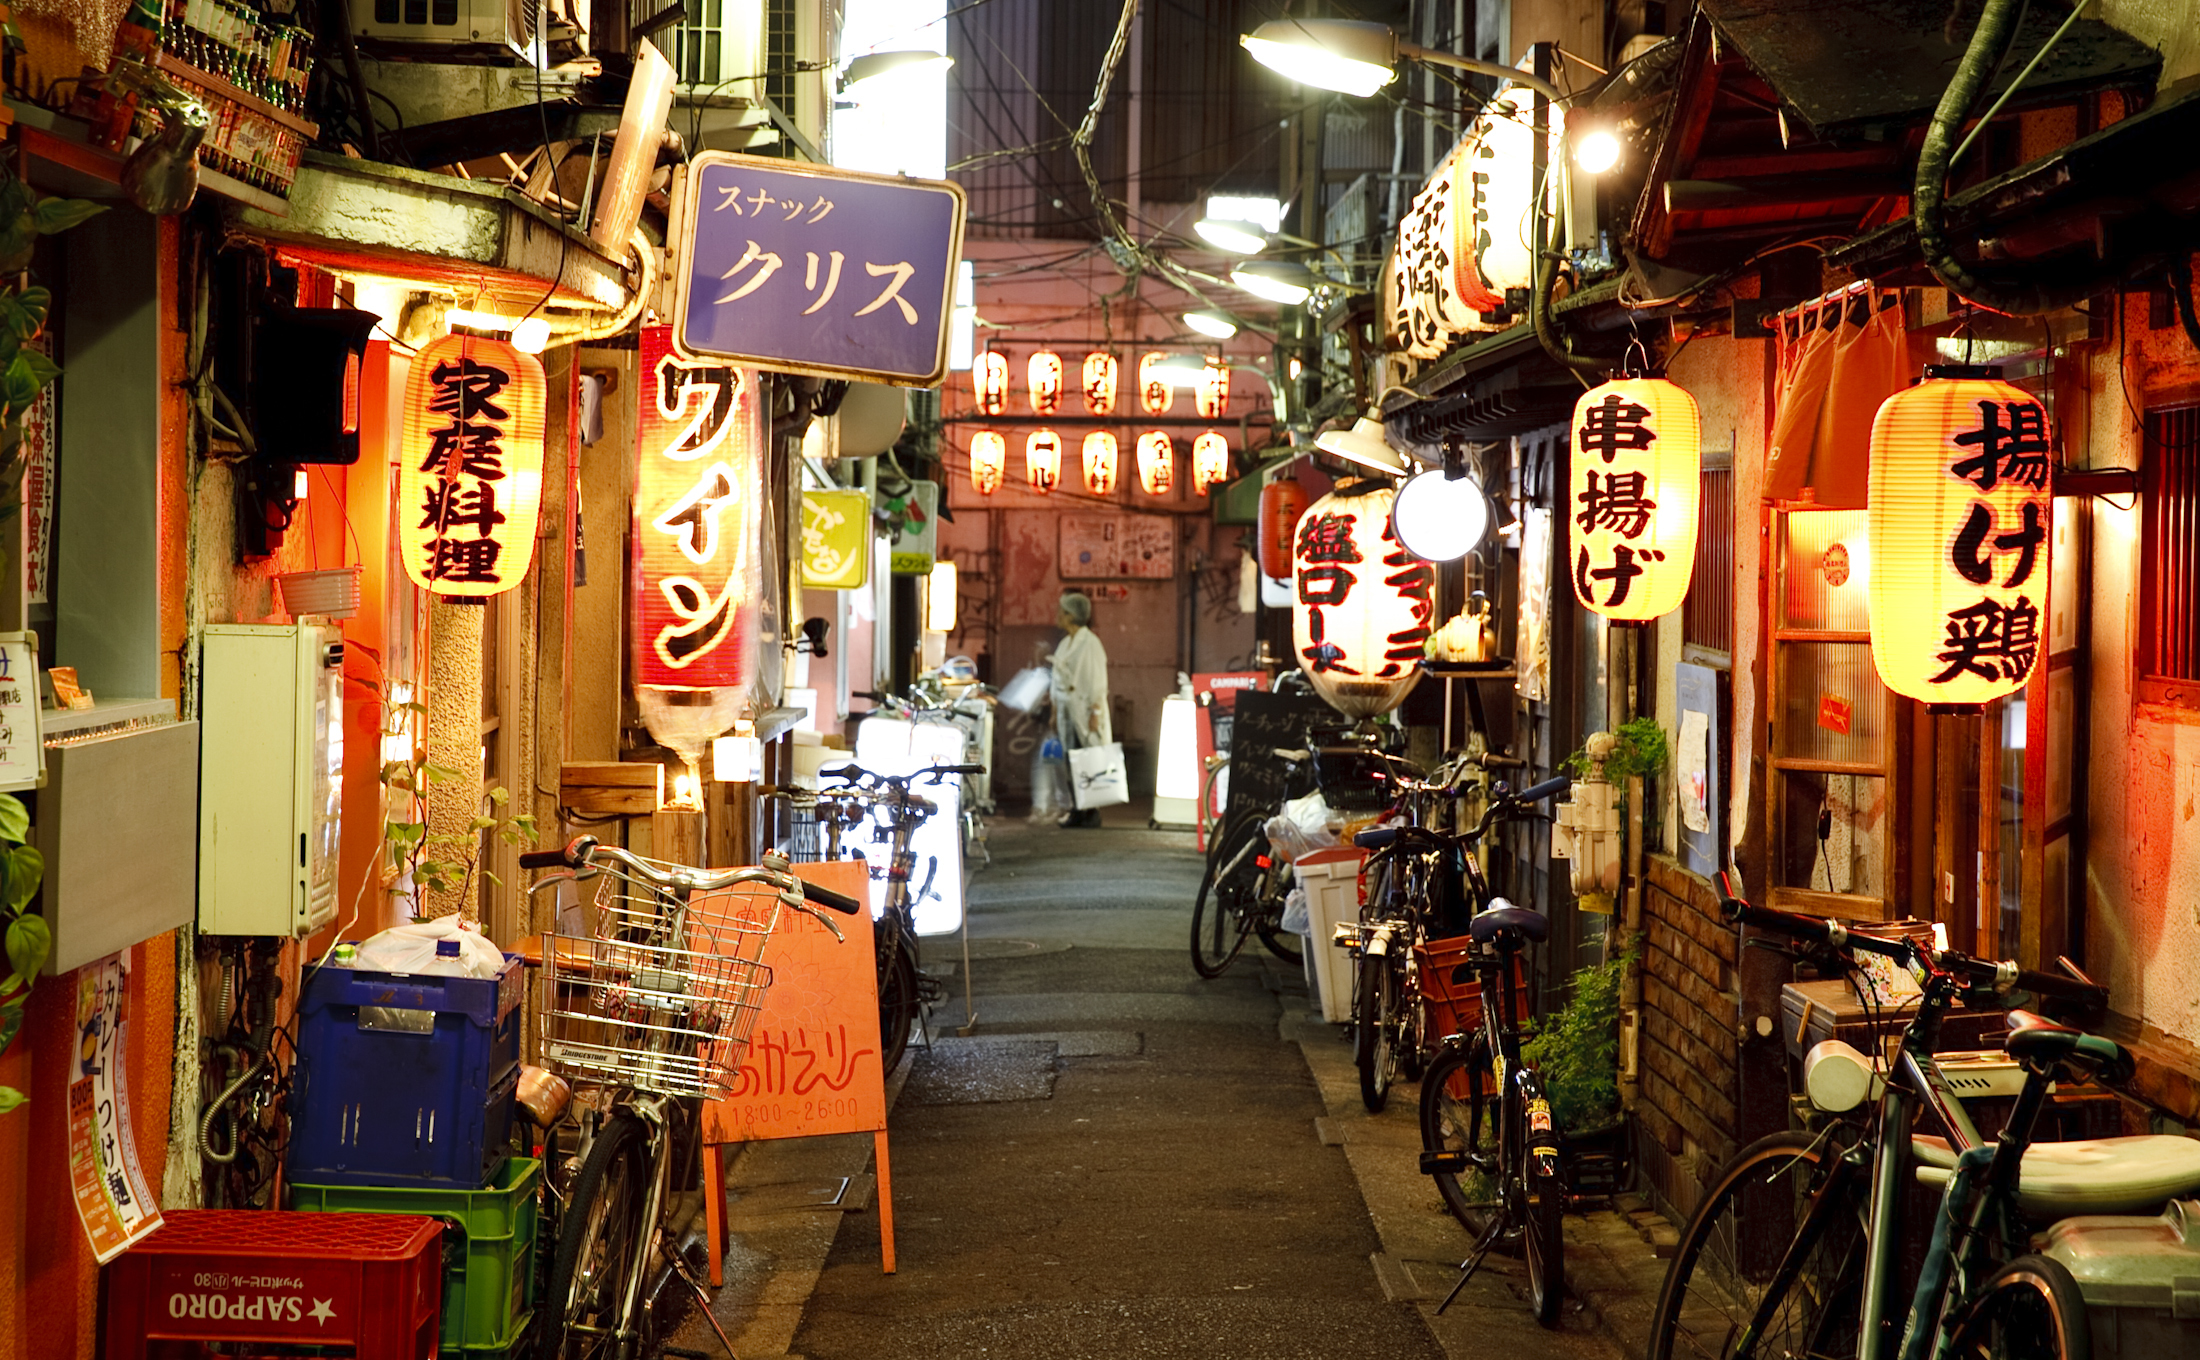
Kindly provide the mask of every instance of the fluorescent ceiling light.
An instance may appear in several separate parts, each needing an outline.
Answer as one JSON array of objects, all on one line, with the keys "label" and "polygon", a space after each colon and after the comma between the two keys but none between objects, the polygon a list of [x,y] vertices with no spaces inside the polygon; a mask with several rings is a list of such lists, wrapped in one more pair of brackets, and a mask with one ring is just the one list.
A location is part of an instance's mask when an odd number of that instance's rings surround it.
[{"label": "fluorescent ceiling light", "polygon": [[1396,36],[1387,25],[1356,21],[1284,19],[1261,24],[1253,33],[1241,36],[1241,43],[1256,60],[1296,82],[1360,97],[1371,95],[1393,80],[1397,49]]},{"label": "fluorescent ceiling light", "polygon": [[1284,305],[1297,305],[1305,301],[1319,280],[1306,266],[1288,261],[1246,261],[1233,268],[1230,278],[1233,285],[1256,296]]},{"label": "fluorescent ceiling light", "polygon": [[1209,366],[1207,359],[1192,355],[1177,354],[1158,361],[1148,371],[1150,375],[1161,379],[1174,387],[1189,387],[1198,385]]},{"label": "fluorescent ceiling light", "polygon": [[1254,223],[1208,217],[1195,221],[1194,230],[1207,243],[1224,252],[1247,255],[1259,253],[1268,242],[1265,233]]},{"label": "fluorescent ceiling light", "polygon": [[1184,313],[1182,319],[1193,330],[1216,339],[1225,340],[1233,338],[1239,328],[1237,321],[1226,313],[1216,309],[1202,309]]},{"label": "fluorescent ceiling light", "polygon": [[1213,220],[1249,223],[1271,234],[1280,231],[1282,223],[1282,203],[1274,197],[1259,197],[1216,195],[1207,200],[1205,216]]},{"label": "fluorescent ceiling light", "polygon": [[1398,476],[1405,471],[1405,459],[1387,442],[1382,421],[1364,416],[1358,419],[1349,431],[1327,431],[1317,437],[1316,444],[1319,449],[1389,476]]}]

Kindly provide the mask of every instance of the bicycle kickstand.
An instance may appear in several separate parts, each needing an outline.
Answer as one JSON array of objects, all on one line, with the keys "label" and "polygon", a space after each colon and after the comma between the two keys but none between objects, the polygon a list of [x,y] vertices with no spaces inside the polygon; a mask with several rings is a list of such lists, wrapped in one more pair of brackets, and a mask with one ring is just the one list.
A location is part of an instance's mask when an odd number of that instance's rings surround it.
[{"label": "bicycle kickstand", "polygon": [[[720,1341],[728,1360],[739,1360],[725,1332],[712,1311],[712,1297],[701,1281],[692,1273],[692,1268],[676,1250],[667,1254],[675,1271],[696,1295],[700,1313]],[[660,1352],[665,1357],[685,1357],[691,1360],[710,1360],[706,1353],[668,1346]]]},{"label": "bicycle kickstand", "polygon": [[1467,1259],[1460,1265],[1460,1276],[1435,1311],[1438,1315],[1442,1314],[1470,1280],[1489,1251],[1501,1235],[1503,1224],[1494,1214],[1491,1222]]}]

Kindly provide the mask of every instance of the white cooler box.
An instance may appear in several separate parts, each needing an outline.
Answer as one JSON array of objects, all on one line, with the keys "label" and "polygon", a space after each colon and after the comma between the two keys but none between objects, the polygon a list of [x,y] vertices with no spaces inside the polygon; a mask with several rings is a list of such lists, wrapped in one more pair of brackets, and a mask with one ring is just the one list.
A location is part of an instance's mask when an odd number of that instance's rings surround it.
[{"label": "white cooler box", "polygon": [[2172,1201],[2161,1216],[2080,1216],[2059,1221],[2034,1240],[2035,1247],[2071,1270],[2084,1296],[2096,1360],[2181,1360],[2200,1355],[2200,1200]]},{"label": "white cooler box", "polygon": [[1319,999],[1324,1022],[1345,1023],[1352,1019],[1354,958],[1332,943],[1336,924],[1359,920],[1358,878],[1363,854],[1351,846],[1319,850],[1294,861],[1294,874],[1307,891],[1310,933],[1302,947],[1313,968],[1313,986]]}]

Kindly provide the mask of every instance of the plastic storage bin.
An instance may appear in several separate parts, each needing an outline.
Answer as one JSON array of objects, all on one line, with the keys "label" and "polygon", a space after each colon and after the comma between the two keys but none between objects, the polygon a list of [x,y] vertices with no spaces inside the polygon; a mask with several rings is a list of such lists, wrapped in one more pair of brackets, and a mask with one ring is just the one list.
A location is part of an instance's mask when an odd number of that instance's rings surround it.
[{"label": "plastic storage bin", "polygon": [[2033,1245],[2071,1270],[2084,1297],[2094,1356],[2130,1360],[2185,1360],[2200,1353],[2200,1200],[2172,1201],[2161,1216],[2079,1216],[2055,1222]]},{"label": "plastic storage bin", "polygon": [[518,1071],[520,1000],[524,987],[519,956],[511,955],[500,975],[492,980],[324,967],[308,979],[300,1006],[299,1054],[294,1076],[292,1137],[287,1165],[290,1180],[318,1185],[399,1186],[473,1190],[491,1184],[507,1157]]},{"label": "plastic storage bin", "polygon": [[1294,874],[1307,893],[1310,932],[1305,952],[1312,962],[1323,1019],[1329,1023],[1345,1023],[1352,1019],[1355,958],[1332,943],[1337,924],[1359,920],[1358,878],[1363,856],[1356,848],[1341,847],[1316,851],[1294,861]]},{"label": "plastic storage bin", "polygon": [[444,1356],[507,1351],[518,1341],[532,1314],[541,1162],[516,1156],[507,1160],[491,1186],[480,1191],[304,1184],[292,1185],[295,1210],[431,1216],[445,1222],[441,1346]]}]

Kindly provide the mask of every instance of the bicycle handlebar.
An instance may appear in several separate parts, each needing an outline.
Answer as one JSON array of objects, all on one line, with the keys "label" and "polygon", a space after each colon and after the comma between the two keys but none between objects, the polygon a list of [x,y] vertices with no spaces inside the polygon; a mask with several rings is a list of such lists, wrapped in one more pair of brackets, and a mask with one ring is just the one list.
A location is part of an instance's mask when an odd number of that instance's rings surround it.
[{"label": "bicycle handlebar", "polygon": [[772,854],[763,866],[710,871],[661,866],[618,847],[601,844],[595,836],[583,835],[557,850],[523,852],[518,858],[521,868],[571,867],[576,870],[587,868],[598,856],[610,859],[653,886],[708,893],[745,883],[763,883],[789,894],[799,893],[804,900],[851,916],[863,907],[857,899],[796,877],[789,870],[786,859]]}]

